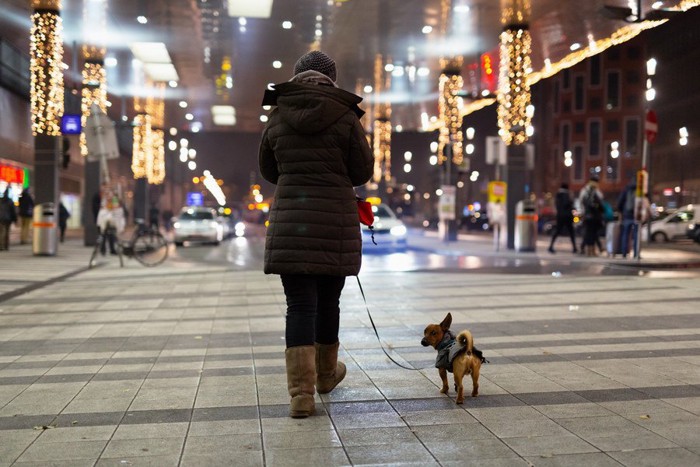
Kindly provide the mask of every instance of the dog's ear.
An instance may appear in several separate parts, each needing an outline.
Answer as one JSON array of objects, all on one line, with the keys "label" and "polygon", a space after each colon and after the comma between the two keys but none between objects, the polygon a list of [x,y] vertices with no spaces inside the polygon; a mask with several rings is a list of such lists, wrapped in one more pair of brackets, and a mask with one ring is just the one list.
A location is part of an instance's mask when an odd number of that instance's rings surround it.
[{"label": "dog's ear", "polygon": [[452,322],[452,318],[451,313],[448,313],[444,319],[440,324],[440,326],[443,331],[443,332],[449,330]]}]

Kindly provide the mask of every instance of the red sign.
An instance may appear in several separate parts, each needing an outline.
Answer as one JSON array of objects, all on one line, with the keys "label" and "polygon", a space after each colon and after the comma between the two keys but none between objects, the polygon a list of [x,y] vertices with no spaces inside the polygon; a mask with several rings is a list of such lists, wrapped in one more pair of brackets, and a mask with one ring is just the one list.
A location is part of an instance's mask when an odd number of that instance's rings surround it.
[{"label": "red sign", "polygon": [[645,126],[644,125],[646,139],[649,143],[653,143],[656,139],[658,132],[658,126],[656,113],[652,110],[649,110],[646,115]]},{"label": "red sign", "polygon": [[24,180],[24,173],[23,169],[11,166],[4,165],[0,164],[0,179],[10,184],[23,184]]}]

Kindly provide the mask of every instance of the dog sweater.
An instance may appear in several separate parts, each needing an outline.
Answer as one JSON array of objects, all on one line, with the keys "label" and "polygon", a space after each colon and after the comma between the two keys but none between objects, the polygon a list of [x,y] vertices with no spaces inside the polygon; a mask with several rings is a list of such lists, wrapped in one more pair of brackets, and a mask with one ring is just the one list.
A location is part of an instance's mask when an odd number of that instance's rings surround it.
[{"label": "dog sweater", "polygon": [[453,372],[453,361],[456,357],[458,355],[466,350],[466,346],[459,345],[453,333],[448,330],[443,337],[443,338],[437,347],[438,354],[436,358],[435,367],[444,369],[451,373]]}]

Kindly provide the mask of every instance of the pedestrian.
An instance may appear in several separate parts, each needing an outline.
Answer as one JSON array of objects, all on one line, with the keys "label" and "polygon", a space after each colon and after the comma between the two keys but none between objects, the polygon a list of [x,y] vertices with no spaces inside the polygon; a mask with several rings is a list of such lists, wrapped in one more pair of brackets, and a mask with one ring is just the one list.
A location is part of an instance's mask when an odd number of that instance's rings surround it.
[{"label": "pedestrian", "polygon": [[259,166],[263,178],[277,186],[269,217],[264,256],[264,273],[280,275],[287,303],[285,339],[286,347],[285,355],[288,391],[291,398],[289,413],[293,418],[305,418],[315,412],[314,392],[328,393],[345,377],[346,366],[338,361],[339,301],[346,277],[359,274],[361,264],[362,242],[354,187],[362,185],[370,179],[373,169],[373,157],[359,118],[363,113],[358,106],[362,98],[336,87],[336,63],[321,51],[312,51],[302,56],[294,65],[294,75],[290,81],[274,86],[274,90],[266,92],[263,105],[277,106],[271,112],[262,137],[259,152]]},{"label": "pedestrian", "polygon": [[97,223],[101,236],[100,251],[103,256],[106,254],[106,245],[109,244],[110,254],[114,255],[118,254],[117,249],[117,235],[123,231],[125,226],[125,213],[121,203],[117,195],[111,192],[103,193],[102,205],[99,211],[97,219]]},{"label": "pedestrian", "polygon": [[587,183],[581,191],[579,197],[579,204],[582,211],[583,223],[583,234],[582,253],[588,256],[597,256],[596,245],[601,253],[604,251],[600,242],[600,232],[603,227],[603,195],[599,188],[599,179],[597,175],[592,175]]},{"label": "pedestrian", "polygon": [[154,204],[152,204],[149,210],[149,224],[151,228],[153,228],[157,230],[159,226],[159,221],[160,211],[158,207]]},{"label": "pedestrian", "polygon": [[171,230],[172,226],[173,211],[169,209],[165,209],[162,214],[163,225],[164,225],[165,230],[169,232]]},{"label": "pedestrian", "polygon": [[9,236],[11,224],[17,223],[17,215],[13,201],[10,196],[10,189],[8,185],[5,190],[4,193],[0,199],[0,251],[5,250],[9,250]]},{"label": "pedestrian", "polygon": [[31,226],[33,217],[34,201],[30,193],[29,188],[25,188],[22,192],[19,198],[19,213],[21,231],[20,232],[20,244],[25,244],[29,243],[30,226]]},{"label": "pedestrian", "polygon": [[70,216],[70,213],[61,201],[59,204],[59,224],[60,238],[60,242],[63,243],[65,238],[65,233],[67,226],[67,221]]},{"label": "pedestrian", "polygon": [[567,183],[562,183],[555,197],[556,217],[556,225],[553,233],[548,251],[553,254],[555,253],[554,246],[557,237],[565,231],[569,234],[571,240],[573,253],[577,253],[574,228],[573,203],[572,197]]}]

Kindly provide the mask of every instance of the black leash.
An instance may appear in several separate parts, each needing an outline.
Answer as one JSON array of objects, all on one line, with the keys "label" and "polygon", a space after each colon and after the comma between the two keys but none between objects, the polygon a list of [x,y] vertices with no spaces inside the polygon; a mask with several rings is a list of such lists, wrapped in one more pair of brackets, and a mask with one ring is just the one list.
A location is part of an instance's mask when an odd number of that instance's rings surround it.
[{"label": "black leash", "polygon": [[384,347],[381,340],[374,322],[372,318],[362,286],[360,281],[359,276],[356,276],[357,281],[367,312],[370,321],[380,346],[385,355],[389,358],[389,360],[401,368],[409,370],[418,371],[429,368],[431,367],[420,368],[408,367],[398,362],[392,358]]}]

